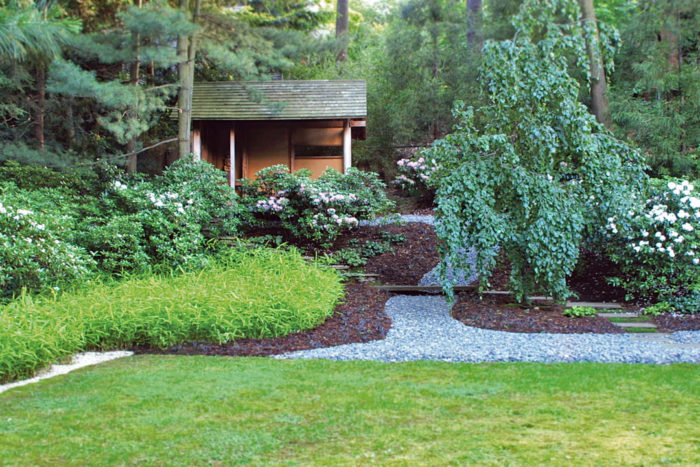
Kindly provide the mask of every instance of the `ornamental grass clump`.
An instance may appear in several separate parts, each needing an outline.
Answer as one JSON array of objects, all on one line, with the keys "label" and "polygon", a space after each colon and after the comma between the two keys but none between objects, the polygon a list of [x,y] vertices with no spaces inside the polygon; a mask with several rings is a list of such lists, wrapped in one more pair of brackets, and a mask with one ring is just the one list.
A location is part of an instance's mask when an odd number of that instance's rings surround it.
[{"label": "ornamental grass clump", "polygon": [[182,342],[199,341],[221,343],[242,338],[259,338],[281,336],[315,327],[331,315],[344,290],[337,272],[308,264],[297,252],[261,248],[253,250],[237,251],[222,257],[213,265],[198,272],[137,276],[117,282],[93,283],[83,289],[51,297],[33,297],[25,295],[0,308],[0,382],[28,375],[52,362],[81,350],[96,349],[114,349],[145,346],[163,349]]},{"label": "ornamental grass clump", "polygon": [[579,5],[575,0],[555,0],[547,2],[527,0],[512,23],[518,32],[513,40],[485,43],[482,55],[481,81],[489,104],[476,110],[459,103],[455,106],[456,125],[452,133],[423,152],[423,157],[438,167],[432,177],[437,185],[437,234],[441,242],[443,284],[449,294],[452,285],[447,279],[448,266],[471,269],[465,250],[476,249],[476,268],[485,288],[501,254],[511,265],[510,286],[517,300],[524,301],[537,289],[563,301],[568,296],[567,279],[577,263],[583,237],[601,236],[607,218],[629,210],[645,181],[643,156],[607,131],[579,100],[579,82],[568,73],[573,62],[587,72],[586,29],[581,25]]},{"label": "ornamental grass clump", "polygon": [[655,181],[651,186],[649,195],[639,207],[621,215],[608,218],[606,247],[608,255],[620,268],[620,275],[609,279],[611,283],[625,289],[628,299],[668,300],[689,294],[696,284],[700,275],[700,193],[693,184],[685,180]]}]

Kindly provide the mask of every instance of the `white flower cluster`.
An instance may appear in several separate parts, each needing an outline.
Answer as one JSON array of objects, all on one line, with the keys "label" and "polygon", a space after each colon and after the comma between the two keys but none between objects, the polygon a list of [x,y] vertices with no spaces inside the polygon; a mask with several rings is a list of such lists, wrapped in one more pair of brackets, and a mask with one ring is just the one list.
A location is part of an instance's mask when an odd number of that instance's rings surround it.
[{"label": "white flower cluster", "polygon": [[281,212],[286,207],[289,202],[289,198],[281,197],[270,196],[268,199],[262,200],[257,201],[255,207],[257,211],[264,212]]},{"label": "white flower cluster", "polygon": [[194,204],[192,199],[188,200],[186,204],[181,203],[183,202],[176,201],[179,197],[179,193],[167,192],[157,195],[151,192],[147,192],[146,196],[151,203],[156,207],[172,207],[177,213],[181,214],[185,214],[185,207]]},{"label": "white flower cluster", "polygon": [[357,226],[359,222],[357,218],[353,216],[338,215],[335,210],[332,208],[327,211],[329,215],[327,216],[322,213],[318,213],[313,216],[311,222],[316,227],[320,227],[326,230],[331,230],[334,226],[334,224],[340,227],[345,225],[349,227]]},{"label": "white flower cluster", "polygon": [[[646,228],[637,234],[627,235],[629,241],[628,246],[637,253],[654,253],[666,255],[672,259],[680,257],[684,257],[691,261],[694,266],[700,264],[700,222],[700,198],[693,196],[694,186],[686,181],[680,183],[668,182],[668,190],[664,195],[648,201],[649,211],[642,216],[646,219],[645,223],[656,230],[652,235]],[[607,228],[614,234],[618,234],[618,226],[613,218],[608,218]],[[634,212],[629,212],[633,222],[639,224],[640,219],[634,217]],[[670,205],[677,206],[671,209]]]}]

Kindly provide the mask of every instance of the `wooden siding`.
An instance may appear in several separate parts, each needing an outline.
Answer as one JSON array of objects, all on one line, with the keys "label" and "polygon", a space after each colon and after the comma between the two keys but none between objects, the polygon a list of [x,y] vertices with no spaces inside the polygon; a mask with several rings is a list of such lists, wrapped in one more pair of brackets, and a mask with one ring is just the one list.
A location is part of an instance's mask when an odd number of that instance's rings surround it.
[{"label": "wooden siding", "polygon": [[295,171],[304,168],[312,171],[312,178],[317,178],[328,168],[332,168],[338,170],[339,172],[343,172],[343,158],[297,158],[295,161]]},{"label": "wooden siding", "polygon": [[321,80],[287,81],[280,80],[275,81],[248,83],[223,82],[197,83],[193,87],[192,106],[192,120],[296,120],[365,118],[367,113],[366,98],[366,83],[362,80],[347,80],[339,81]]}]

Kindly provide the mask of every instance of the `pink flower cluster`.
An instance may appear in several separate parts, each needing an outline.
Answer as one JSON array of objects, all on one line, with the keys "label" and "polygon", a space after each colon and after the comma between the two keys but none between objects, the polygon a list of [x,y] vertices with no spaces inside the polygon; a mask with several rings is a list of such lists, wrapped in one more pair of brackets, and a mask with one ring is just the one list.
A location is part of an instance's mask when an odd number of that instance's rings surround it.
[{"label": "pink flower cluster", "polygon": [[336,194],[331,192],[319,192],[315,198],[313,198],[312,203],[315,205],[335,203],[340,202],[347,203],[351,203],[358,200],[356,195],[351,193],[347,195],[340,194]]},{"label": "pink flower cluster", "polygon": [[267,212],[278,212],[282,211],[289,202],[289,198],[281,197],[270,196],[267,200],[261,200],[257,201],[255,207],[258,211]]},{"label": "pink flower cluster", "polygon": [[400,159],[397,163],[400,173],[393,182],[404,189],[414,189],[421,185],[427,187],[428,182],[433,174],[438,168],[435,160],[427,161],[424,157],[420,157],[414,160],[412,159]]},{"label": "pink flower cluster", "polygon": [[359,222],[358,219],[353,216],[340,216],[336,214],[334,209],[329,209],[328,212],[329,216],[327,216],[322,213],[318,213],[313,216],[311,223],[315,226],[319,226],[326,230],[332,230],[335,226],[340,227],[346,225],[350,227],[357,226]]}]

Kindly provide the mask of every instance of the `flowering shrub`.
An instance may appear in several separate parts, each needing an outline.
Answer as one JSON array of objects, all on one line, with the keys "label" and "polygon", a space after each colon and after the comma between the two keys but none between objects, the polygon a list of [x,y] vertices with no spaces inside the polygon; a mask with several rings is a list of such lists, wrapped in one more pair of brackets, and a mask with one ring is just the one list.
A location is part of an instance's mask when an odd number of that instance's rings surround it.
[{"label": "flowering shrub", "polygon": [[610,237],[608,244],[608,252],[611,259],[619,265],[621,270],[620,277],[611,278],[611,282],[626,289],[630,298],[656,298],[665,299],[686,292],[697,278],[700,273],[700,195],[693,185],[687,181],[672,181],[652,187],[649,197],[639,209],[630,211],[626,217],[609,217],[607,227]]},{"label": "flowering shrub", "polygon": [[90,275],[94,263],[86,251],[65,241],[66,231],[65,221],[58,216],[15,207],[18,201],[4,192],[0,197],[0,288],[3,296],[10,296],[25,288],[38,290],[56,286]]},{"label": "flowering shrub", "polygon": [[360,219],[368,219],[390,208],[391,204],[383,191],[385,187],[375,174],[364,172],[351,168],[346,175],[330,169],[316,180],[311,179],[309,170],[302,170],[291,174],[285,165],[277,165],[259,171],[255,180],[245,180],[242,187],[243,200],[258,221],[280,221],[282,226],[292,237],[325,244],[331,243],[343,231],[357,226]]},{"label": "flowering shrub", "polygon": [[397,161],[397,166],[399,174],[394,181],[397,186],[410,193],[416,195],[430,194],[434,193],[434,183],[433,176],[439,168],[434,158],[428,159],[422,155],[410,158],[404,158]]}]

